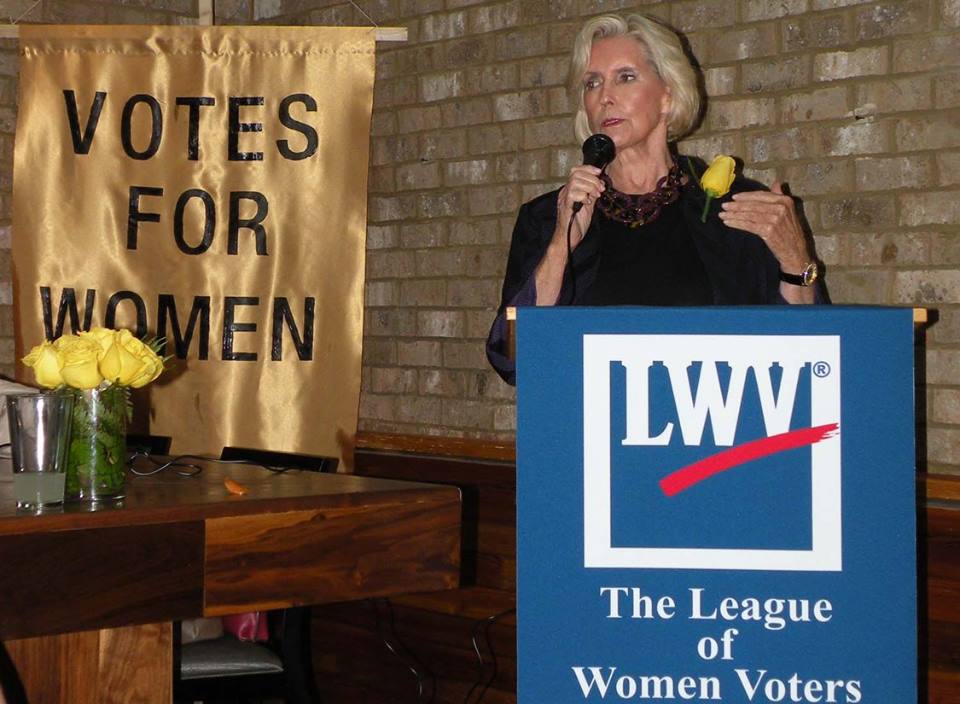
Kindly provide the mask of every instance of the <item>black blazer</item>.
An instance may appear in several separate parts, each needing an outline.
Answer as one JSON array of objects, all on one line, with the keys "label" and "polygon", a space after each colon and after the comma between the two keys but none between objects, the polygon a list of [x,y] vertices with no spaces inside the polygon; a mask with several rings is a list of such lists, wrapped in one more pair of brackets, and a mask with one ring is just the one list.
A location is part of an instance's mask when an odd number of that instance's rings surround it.
[{"label": "black blazer", "polygon": [[[786,303],[779,292],[779,264],[762,239],[750,233],[728,227],[719,219],[720,204],[739,191],[766,190],[762,184],[738,176],[727,195],[712,202],[705,223],[700,221],[706,195],[696,184],[698,179],[691,174],[692,182],[681,191],[680,200],[684,222],[690,233],[709,280],[714,305],[756,305]],[[504,312],[531,277],[545,253],[556,227],[558,189],[540,196],[521,206],[513,233],[498,311],[487,341],[487,358],[505,381],[515,383],[514,367],[506,352]],[[599,260],[600,237],[592,225],[573,253],[572,262],[577,280],[577,293],[570,301],[569,278],[565,280],[558,299],[561,304],[577,305],[580,294],[588,289],[594,278]],[[678,158],[682,169],[689,174],[691,160],[700,175],[707,167],[700,159],[682,157]]]}]

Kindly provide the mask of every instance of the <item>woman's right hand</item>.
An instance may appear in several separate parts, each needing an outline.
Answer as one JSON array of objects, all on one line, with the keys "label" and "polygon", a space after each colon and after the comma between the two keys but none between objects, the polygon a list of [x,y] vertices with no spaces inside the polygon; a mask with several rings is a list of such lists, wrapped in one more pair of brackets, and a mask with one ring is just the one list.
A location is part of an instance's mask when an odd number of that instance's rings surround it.
[{"label": "woman's right hand", "polygon": [[[559,191],[557,209],[557,224],[551,241],[543,258],[535,270],[537,296],[536,305],[554,305],[561,289],[567,261],[567,230],[572,217],[574,221],[570,233],[570,247],[571,251],[580,243],[589,227],[597,200],[606,187],[599,177],[601,170],[593,166],[583,165],[572,168],[567,184]],[[573,205],[578,202],[583,204],[578,213],[572,213]]]},{"label": "woman's right hand", "polygon": [[[575,248],[583,238],[589,226],[597,200],[606,187],[600,177],[601,169],[595,166],[581,165],[572,168],[567,184],[560,191],[558,199],[557,227],[554,234],[554,240],[561,237],[565,248],[567,230],[571,217],[576,218],[570,233],[571,248]],[[575,203],[582,203],[580,210],[574,215],[573,208]]]}]

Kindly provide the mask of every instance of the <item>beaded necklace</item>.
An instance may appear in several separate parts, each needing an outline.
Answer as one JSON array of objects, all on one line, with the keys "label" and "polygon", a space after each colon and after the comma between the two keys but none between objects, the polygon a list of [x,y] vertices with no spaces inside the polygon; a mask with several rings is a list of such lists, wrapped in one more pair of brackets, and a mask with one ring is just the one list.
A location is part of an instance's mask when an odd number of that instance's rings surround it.
[{"label": "beaded necklace", "polygon": [[678,164],[674,162],[667,175],[661,178],[652,192],[638,195],[626,194],[615,189],[609,176],[604,172],[600,175],[606,187],[599,200],[597,206],[606,217],[635,229],[653,221],[660,215],[662,208],[678,199],[682,182],[682,173]]}]

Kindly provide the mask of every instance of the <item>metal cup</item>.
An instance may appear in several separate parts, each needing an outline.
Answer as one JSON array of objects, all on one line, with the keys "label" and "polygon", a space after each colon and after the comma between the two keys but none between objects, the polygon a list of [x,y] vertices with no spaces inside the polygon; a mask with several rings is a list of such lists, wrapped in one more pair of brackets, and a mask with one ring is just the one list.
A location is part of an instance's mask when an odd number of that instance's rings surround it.
[{"label": "metal cup", "polygon": [[7,395],[6,405],[9,424],[14,478],[14,491],[18,508],[38,509],[43,507],[61,504],[64,499],[65,474],[67,463],[73,402],[72,396],[53,392]]}]

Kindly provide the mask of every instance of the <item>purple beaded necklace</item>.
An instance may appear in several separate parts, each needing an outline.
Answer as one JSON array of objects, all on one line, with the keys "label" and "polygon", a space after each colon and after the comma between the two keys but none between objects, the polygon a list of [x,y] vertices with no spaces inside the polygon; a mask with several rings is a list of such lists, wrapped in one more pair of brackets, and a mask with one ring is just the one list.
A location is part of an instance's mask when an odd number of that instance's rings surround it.
[{"label": "purple beaded necklace", "polygon": [[682,185],[682,173],[678,164],[674,161],[667,175],[661,178],[652,192],[636,195],[623,193],[615,189],[610,178],[605,171],[600,175],[606,187],[599,200],[597,206],[607,218],[626,225],[631,228],[638,228],[655,220],[660,215],[662,208],[678,199]]}]

